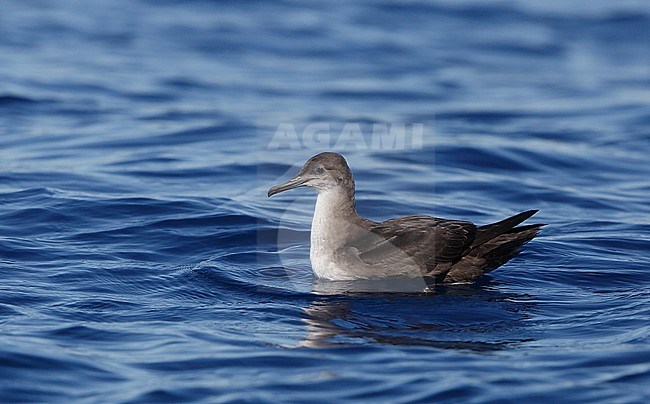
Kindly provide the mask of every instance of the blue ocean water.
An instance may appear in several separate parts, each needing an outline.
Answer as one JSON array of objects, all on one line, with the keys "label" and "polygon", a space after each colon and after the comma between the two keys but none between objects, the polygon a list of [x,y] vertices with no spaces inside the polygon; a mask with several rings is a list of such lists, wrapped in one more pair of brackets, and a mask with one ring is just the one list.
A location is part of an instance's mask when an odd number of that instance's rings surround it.
[{"label": "blue ocean water", "polygon": [[[363,401],[382,402],[535,401],[642,402],[650,399],[650,164],[650,7],[646,1],[357,1],[214,2],[210,1],[64,1],[2,2],[0,10],[0,398],[4,402],[260,402]],[[267,200],[266,189],[289,177],[309,156],[324,150],[336,150],[346,155],[357,180],[359,211],[375,221],[406,214],[428,214],[485,224],[524,210],[541,209],[534,221],[549,224],[521,255],[475,285],[452,287],[433,293],[349,293],[349,286],[313,281],[307,254],[313,194],[300,190]],[[407,143],[372,144],[374,125],[406,125]],[[321,137],[305,137],[305,129],[321,123]]]}]

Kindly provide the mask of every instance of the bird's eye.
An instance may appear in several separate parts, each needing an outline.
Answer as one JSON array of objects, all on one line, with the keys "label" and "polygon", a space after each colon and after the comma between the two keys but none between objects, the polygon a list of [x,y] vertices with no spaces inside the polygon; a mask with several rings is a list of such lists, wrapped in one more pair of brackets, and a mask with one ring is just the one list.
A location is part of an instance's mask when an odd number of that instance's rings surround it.
[{"label": "bird's eye", "polygon": [[314,173],[321,174],[325,172],[323,171],[325,171],[323,167],[319,166],[320,167],[316,167],[314,171],[316,172]]}]

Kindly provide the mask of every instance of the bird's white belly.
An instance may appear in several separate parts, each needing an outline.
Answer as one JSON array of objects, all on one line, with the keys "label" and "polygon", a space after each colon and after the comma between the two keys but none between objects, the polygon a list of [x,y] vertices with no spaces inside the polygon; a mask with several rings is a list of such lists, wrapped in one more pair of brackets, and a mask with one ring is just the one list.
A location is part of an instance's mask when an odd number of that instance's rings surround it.
[{"label": "bird's white belly", "polygon": [[310,253],[310,259],[313,271],[316,277],[331,280],[341,280],[345,279],[343,272],[335,262],[333,258],[329,255],[324,253],[323,251],[312,246]]},{"label": "bird's white belly", "polygon": [[354,224],[341,221],[336,222],[320,220],[323,216],[315,215],[311,231],[311,238],[310,259],[313,271],[316,277],[329,280],[342,281],[365,279],[379,279],[398,276],[410,277],[421,276],[419,269],[405,254],[398,265],[390,267],[368,265],[359,259],[357,249],[345,247],[345,241]]}]

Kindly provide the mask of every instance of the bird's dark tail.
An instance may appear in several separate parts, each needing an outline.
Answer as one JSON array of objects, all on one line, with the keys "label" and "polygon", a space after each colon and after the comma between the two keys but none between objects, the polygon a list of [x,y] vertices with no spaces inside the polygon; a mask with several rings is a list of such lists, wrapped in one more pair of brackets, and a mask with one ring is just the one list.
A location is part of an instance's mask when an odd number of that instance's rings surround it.
[{"label": "bird's dark tail", "polygon": [[486,242],[492,239],[511,230],[516,226],[523,222],[538,212],[538,210],[530,210],[518,214],[495,223],[479,227],[475,239],[470,248],[473,249]]},{"label": "bird's dark tail", "polygon": [[483,258],[485,262],[482,272],[486,273],[495,269],[504,264],[517,255],[525,244],[532,240],[539,232],[544,224],[536,224],[524,226],[516,227],[486,242],[470,253],[470,255],[474,255]]},{"label": "bird's dark tail", "polygon": [[478,228],[476,238],[461,260],[453,266],[445,278],[445,282],[470,282],[482,275],[495,269],[504,264],[517,255],[525,244],[533,239],[545,224],[537,224],[515,227],[536,213],[538,210],[531,210],[511,217],[496,223],[484,226]]}]

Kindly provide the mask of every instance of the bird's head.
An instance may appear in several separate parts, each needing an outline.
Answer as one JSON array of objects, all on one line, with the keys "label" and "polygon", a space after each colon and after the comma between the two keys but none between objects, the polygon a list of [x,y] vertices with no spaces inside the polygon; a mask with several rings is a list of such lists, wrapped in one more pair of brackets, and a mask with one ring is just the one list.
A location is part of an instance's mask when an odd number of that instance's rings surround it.
[{"label": "bird's head", "polygon": [[319,193],[340,187],[345,190],[354,192],[354,181],[350,170],[344,157],[339,154],[331,152],[325,152],[314,156],[307,161],[296,176],[284,184],[271,187],[268,192],[269,197],[282,192],[295,188],[305,186],[313,188]]}]

